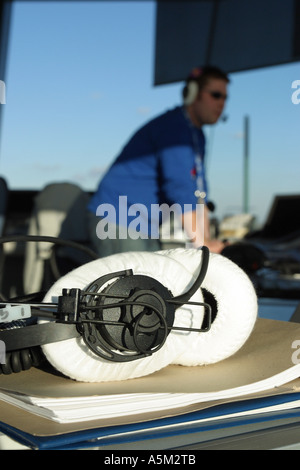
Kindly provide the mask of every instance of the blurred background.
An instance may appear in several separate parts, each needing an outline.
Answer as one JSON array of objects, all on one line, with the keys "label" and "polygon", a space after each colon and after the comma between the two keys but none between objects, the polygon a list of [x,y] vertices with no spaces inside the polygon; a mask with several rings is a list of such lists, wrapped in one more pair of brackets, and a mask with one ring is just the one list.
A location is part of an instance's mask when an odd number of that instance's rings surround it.
[{"label": "blurred background", "polygon": [[[27,234],[38,193],[49,184],[66,182],[77,185],[88,195],[95,190],[101,177],[125,143],[138,127],[162,112],[181,103],[181,95],[184,79],[193,67],[208,63],[219,66],[229,72],[231,80],[224,118],[217,125],[204,128],[207,140],[206,163],[209,185],[209,196],[215,207],[211,215],[216,235],[235,241],[243,241],[243,246],[237,245],[227,256],[236,259],[254,279],[261,296],[300,298],[300,190],[299,186],[300,166],[299,135],[300,113],[300,0],[266,0],[120,1],[15,1],[1,2],[0,85],[0,174],[3,190],[1,214],[3,218],[2,235]],[[15,244],[5,250],[11,268],[18,253]],[[16,269],[11,277],[5,276],[6,291],[15,281],[17,271],[22,278],[24,272]]]},{"label": "blurred background", "polygon": [[[180,103],[182,84],[190,69],[206,60],[204,46],[213,18],[213,8],[199,11],[204,15],[192,21],[188,15],[189,9],[201,4],[213,6],[214,2],[100,1],[16,1],[12,2],[8,45],[4,80],[6,85],[6,104],[1,105],[1,137],[0,174],[5,177],[11,188],[40,189],[48,182],[70,180],[90,191],[94,190],[102,174],[131,134],[142,124],[163,111]],[[228,39],[228,44],[211,60],[214,64],[226,67],[232,73],[225,121],[205,129],[207,140],[207,169],[210,188],[210,197],[216,204],[215,215],[219,218],[247,210],[254,214],[258,225],[264,221],[275,195],[299,192],[300,159],[299,148],[300,98],[295,81],[300,80],[299,55],[297,62],[289,49],[286,57],[273,38],[285,33],[284,21],[294,21],[291,3],[282,1],[268,2],[250,2],[254,22],[250,31],[242,22],[250,18],[248,1],[233,2],[234,16],[226,17],[221,22],[227,38],[233,31],[234,37]],[[248,117],[248,191],[246,202],[244,190],[245,117]],[[282,14],[272,27],[272,12]],[[261,53],[262,47],[260,41],[271,41],[266,50]],[[261,22],[265,22],[264,37],[260,38]],[[239,34],[249,34],[242,42]],[[225,56],[227,63],[220,63]],[[238,42],[241,48],[235,51]],[[281,64],[273,65],[277,59]]]}]

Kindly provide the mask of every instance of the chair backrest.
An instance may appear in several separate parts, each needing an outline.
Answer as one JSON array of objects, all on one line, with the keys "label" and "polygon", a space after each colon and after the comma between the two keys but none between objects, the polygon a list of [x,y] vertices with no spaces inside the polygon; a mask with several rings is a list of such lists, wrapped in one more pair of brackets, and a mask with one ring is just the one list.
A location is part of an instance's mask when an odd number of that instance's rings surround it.
[{"label": "chair backrest", "polygon": [[[86,219],[87,211],[88,195],[78,186],[72,183],[64,182],[62,183],[53,183],[46,186],[36,197],[32,214],[29,225],[28,235],[34,235],[58,237],[67,240],[88,243],[88,233]],[[48,242],[30,242],[26,244],[25,254],[24,277],[24,289],[25,293],[37,292],[41,289],[45,270],[45,262],[50,259],[53,254],[53,244]],[[80,259],[81,253],[78,253],[78,260],[80,265]]]}]

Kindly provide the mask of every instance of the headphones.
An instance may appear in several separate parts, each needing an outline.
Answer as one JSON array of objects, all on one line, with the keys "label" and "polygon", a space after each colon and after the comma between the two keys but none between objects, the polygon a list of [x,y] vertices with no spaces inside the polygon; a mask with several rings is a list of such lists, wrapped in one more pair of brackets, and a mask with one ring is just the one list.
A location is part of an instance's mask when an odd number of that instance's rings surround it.
[{"label": "headphones", "polygon": [[185,86],[183,90],[183,101],[185,106],[192,104],[196,99],[199,92],[199,88],[198,83],[194,80],[190,80]]},{"label": "headphones", "polygon": [[197,67],[192,70],[187,79],[186,84],[184,87],[183,92],[183,97],[184,105],[189,105],[193,103],[196,99],[199,92],[199,87],[197,79],[203,74],[203,70],[201,67]]},{"label": "headphones", "polygon": [[[155,354],[164,344],[170,332],[175,329],[185,331],[208,332],[212,322],[212,307],[206,302],[190,302],[190,299],[201,286],[207,272],[209,259],[209,249],[203,246],[200,271],[194,283],[186,292],[174,297],[168,288],[152,277],[133,273],[132,269],[109,273],[97,278],[84,289],[74,288],[63,288],[57,303],[35,302],[36,298],[42,293],[33,294],[23,297],[0,302],[0,344],[5,344],[5,364],[0,364],[0,373],[7,374],[16,373],[38,365],[45,359],[40,346],[75,338],[82,337],[88,349],[105,360],[121,363],[132,361]],[[187,304],[204,306],[205,315],[202,324],[197,328],[174,327],[175,312],[178,308]],[[10,241],[45,241],[69,246],[85,251],[94,259],[98,256],[91,250],[79,244],[54,237],[31,236],[19,237],[0,237],[0,244]]]}]

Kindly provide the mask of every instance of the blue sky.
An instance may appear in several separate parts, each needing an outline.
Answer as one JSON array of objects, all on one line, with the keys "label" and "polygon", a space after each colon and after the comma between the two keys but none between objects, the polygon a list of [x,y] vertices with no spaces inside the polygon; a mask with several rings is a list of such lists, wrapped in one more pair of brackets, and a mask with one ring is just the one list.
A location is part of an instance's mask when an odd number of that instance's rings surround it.
[{"label": "blue sky", "polygon": [[[10,187],[16,189],[24,188],[37,189],[52,181],[72,181],[89,190],[95,189],[102,174],[132,133],[141,125],[158,114],[180,103],[182,83],[154,87],[155,2],[151,1],[99,1],[71,2],[15,1],[12,18],[11,38],[6,79],[6,99],[1,139],[0,174],[6,178]],[[264,220],[275,194],[300,193],[300,153],[299,146],[300,104],[292,103],[292,83],[300,78],[300,63],[232,74],[227,107],[228,121],[204,130],[207,136],[207,168],[211,198],[217,205],[217,216],[241,212],[243,192],[243,119],[248,114],[250,121],[250,211],[257,215],[259,222]]]}]

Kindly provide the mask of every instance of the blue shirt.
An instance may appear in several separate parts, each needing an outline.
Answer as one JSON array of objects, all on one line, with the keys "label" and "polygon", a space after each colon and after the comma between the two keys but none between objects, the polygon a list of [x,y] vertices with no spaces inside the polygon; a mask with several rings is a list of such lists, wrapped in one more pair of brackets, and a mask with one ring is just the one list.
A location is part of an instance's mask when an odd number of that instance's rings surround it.
[{"label": "blue shirt", "polygon": [[103,178],[89,204],[88,210],[103,217],[111,205],[115,210],[116,224],[128,226],[139,211],[141,217],[148,220],[150,228],[151,222],[151,215],[159,205],[164,204],[170,206],[178,204],[182,212],[195,210],[200,191],[207,195],[207,186],[204,168],[204,161],[205,139],[202,130],[193,126],[185,115],[183,107],[177,107],[153,119],[137,131],[130,139]]}]

